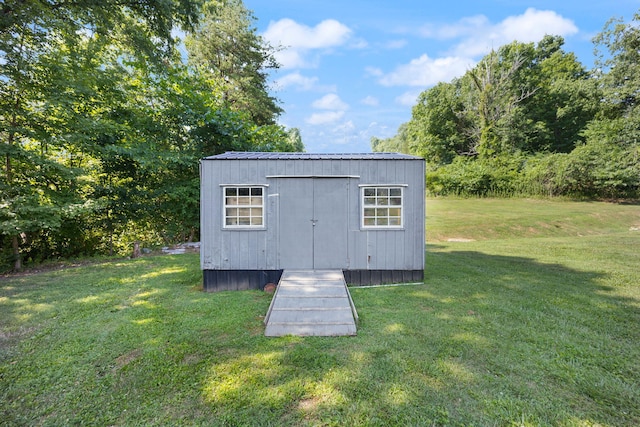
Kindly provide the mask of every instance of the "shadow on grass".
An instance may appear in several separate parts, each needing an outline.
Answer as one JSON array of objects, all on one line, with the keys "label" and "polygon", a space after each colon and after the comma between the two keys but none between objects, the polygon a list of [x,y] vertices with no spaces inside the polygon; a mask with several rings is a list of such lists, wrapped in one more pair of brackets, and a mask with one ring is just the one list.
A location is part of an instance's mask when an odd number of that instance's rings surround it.
[{"label": "shadow on grass", "polygon": [[[639,336],[638,321],[640,317],[638,293],[628,296],[607,284],[609,273],[574,270],[559,264],[541,263],[531,258],[487,254],[473,251],[442,252],[431,247],[427,256],[426,285],[420,289],[396,289],[380,290],[373,296],[358,292],[353,295],[365,326],[386,337],[383,348],[393,348],[387,364],[402,368],[399,381],[411,385],[404,390],[412,397],[409,406],[425,406],[437,410],[430,418],[434,423],[453,424],[494,424],[517,423],[544,425],[591,423],[634,425],[640,420],[640,393],[632,386],[639,380],[634,361],[640,356],[636,343]],[[363,378],[369,377],[382,368],[372,363]],[[358,388],[366,388],[366,382],[362,381]],[[385,395],[394,395],[390,387]],[[404,406],[401,413],[410,413]],[[388,385],[394,381],[382,381]]]},{"label": "shadow on grass", "polygon": [[249,419],[265,424],[432,425],[500,425],[514,423],[533,425],[590,424],[635,425],[640,419],[638,407],[640,395],[634,385],[639,380],[636,366],[639,310],[637,297],[620,296],[614,287],[606,285],[606,273],[576,270],[557,264],[541,263],[532,258],[492,255],[470,251],[439,252],[439,248],[429,247],[425,286],[364,289],[351,289],[361,320],[357,338],[253,338],[250,352],[239,348],[211,364],[202,394],[221,419],[231,424],[250,424]]},{"label": "shadow on grass", "polygon": [[523,257],[494,255],[470,251],[445,251],[446,247],[428,247],[425,286],[351,289],[361,320],[357,337],[265,338],[262,320],[272,295],[256,291],[205,293],[198,291],[201,279],[196,257],[180,256],[116,263],[102,270],[82,268],[76,272],[42,276],[43,280],[2,283],[0,326],[6,331],[24,331],[0,350],[0,397],[5,403],[0,417],[16,424],[77,423],[109,425],[141,424],[266,425],[504,425],[514,423],[536,425],[600,424],[631,425],[640,421],[637,361],[640,357],[637,346],[639,317],[637,293],[625,297],[607,282],[607,274],[576,270]]}]

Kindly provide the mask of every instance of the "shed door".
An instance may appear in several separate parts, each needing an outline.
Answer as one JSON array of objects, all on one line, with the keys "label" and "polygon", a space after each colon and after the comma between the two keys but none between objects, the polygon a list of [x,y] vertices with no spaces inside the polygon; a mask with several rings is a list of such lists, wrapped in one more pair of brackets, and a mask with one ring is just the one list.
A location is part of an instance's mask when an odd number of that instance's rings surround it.
[{"label": "shed door", "polygon": [[282,178],[279,184],[279,259],[281,268],[304,269],[348,268],[348,216],[349,190],[347,178]]}]

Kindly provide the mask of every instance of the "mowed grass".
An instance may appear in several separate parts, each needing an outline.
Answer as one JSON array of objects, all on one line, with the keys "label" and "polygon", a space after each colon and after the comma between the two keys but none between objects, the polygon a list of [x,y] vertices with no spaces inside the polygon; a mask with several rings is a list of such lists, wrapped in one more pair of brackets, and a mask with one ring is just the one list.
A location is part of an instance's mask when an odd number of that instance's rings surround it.
[{"label": "mowed grass", "polygon": [[640,420],[640,205],[530,200],[429,199],[425,283],[421,285],[350,289],[361,318],[357,336],[332,338],[264,337],[262,320],[272,296],[258,291],[203,293],[197,255],[160,256],[110,262],[52,272],[0,279],[0,425],[222,425],[511,426],[639,426]]}]

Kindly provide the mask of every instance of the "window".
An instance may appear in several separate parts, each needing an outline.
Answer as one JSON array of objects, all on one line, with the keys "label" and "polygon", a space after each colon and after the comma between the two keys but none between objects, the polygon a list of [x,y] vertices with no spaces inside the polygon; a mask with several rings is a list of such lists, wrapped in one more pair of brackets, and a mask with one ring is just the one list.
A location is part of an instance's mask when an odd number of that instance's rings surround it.
[{"label": "window", "polygon": [[224,228],[249,227],[257,227],[262,228],[264,225],[264,187],[242,186],[234,186],[232,187],[224,187]]},{"label": "window", "polygon": [[362,224],[363,228],[375,228],[379,227],[388,228],[401,228],[403,225],[403,188],[398,186],[380,187],[365,187],[362,187]]}]

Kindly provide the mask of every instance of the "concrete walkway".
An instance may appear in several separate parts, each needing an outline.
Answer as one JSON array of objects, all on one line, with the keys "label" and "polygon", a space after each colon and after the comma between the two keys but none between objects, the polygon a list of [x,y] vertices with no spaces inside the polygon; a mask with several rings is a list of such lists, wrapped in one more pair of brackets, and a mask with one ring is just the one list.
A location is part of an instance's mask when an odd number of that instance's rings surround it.
[{"label": "concrete walkway", "polygon": [[357,314],[341,270],[284,270],[265,319],[265,336],[282,336],[286,335],[305,336],[331,336],[356,335],[356,328]]}]

